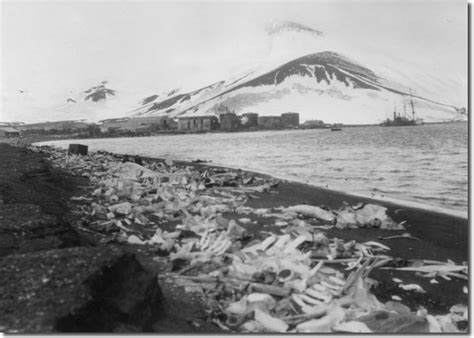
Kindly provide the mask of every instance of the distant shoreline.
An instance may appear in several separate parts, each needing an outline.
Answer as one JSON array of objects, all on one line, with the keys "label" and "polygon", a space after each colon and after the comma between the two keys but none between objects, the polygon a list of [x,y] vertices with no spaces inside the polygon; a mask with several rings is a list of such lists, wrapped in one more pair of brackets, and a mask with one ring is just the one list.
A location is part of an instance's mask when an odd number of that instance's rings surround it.
[{"label": "distant shoreline", "polygon": [[[270,131],[308,130],[332,130],[329,127],[307,128],[279,129],[267,129],[245,130],[223,131],[225,130],[199,131],[189,131],[169,130],[141,133],[130,132],[121,134],[101,134],[97,135],[73,134],[37,134],[21,135],[20,137],[0,138],[0,143],[8,143],[22,145],[26,145],[39,142],[44,142],[62,140],[100,139],[135,137],[169,136],[195,134],[201,134],[240,133]],[[349,124],[345,125],[342,125],[341,128],[373,127],[383,127],[379,124]],[[464,124],[470,123],[467,119],[466,121],[436,122],[425,122],[424,125]]]},{"label": "distant shoreline", "polygon": [[[468,220],[468,210],[464,211],[451,209],[446,208],[409,200],[404,200],[393,198],[380,196],[376,194],[372,196],[347,190],[336,189],[332,188],[327,188],[321,185],[311,183],[303,180],[299,180],[293,177],[288,177],[280,175],[263,170],[255,170],[250,168],[239,166],[238,168],[210,162],[205,162],[199,163],[187,160],[171,159],[175,162],[184,165],[197,166],[195,165],[206,166],[216,168],[223,168],[235,170],[241,170],[255,174],[267,176],[288,182],[290,184],[301,184],[316,189],[320,189],[323,191],[330,193],[336,193],[346,195],[352,198],[361,198],[369,200],[379,204],[382,203],[399,208],[411,208],[426,212],[432,212],[442,215],[446,215],[464,220]],[[118,153],[115,155],[132,157],[137,156],[152,161],[164,161],[164,158],[144,156],[133,154],[126,154]],[[38,145],[37,143],[32,145]]]},{"label": "distant shoreline", "polygon": [[[364,193],[360,192],[352,191],[344,186],[342,188],[334,185],[328,187],[324,184],[316,182],[311,182],[306,179],[298,179],[298,177],[291,176],[280,174],[266,170],[263,168],[252,168],[242,164],[237,166],[233,166],[229,164],[214,162],[207,162],[207,164],[216,167],[232,168],[271,176],[278,179],[301,184],[305,184],[315,188],[322,189],[326,191],[332,191],[353,196],[354,197],[366,198],[374,201],[386,203],[401,207],[408,207],[452,216],[464,219],[468,219],[468,210],[463,208],[458,208],[440,205],[432,204],[426,201],[418,199],[387,197],[380,193],[374,192],[372,195],[369,191]],[[149,158],[161,160],[161,158],[157,158],[149,154],[146,155],[138,153],[136,154],[126,154],[130,156],[144,156],[145,158]],[[197,157],[190,159],[177,159],[178,162],[189,163],[193,163],[190,161],[197,159]],[[56,141],[56,140],[41,141],[43,142]],[[208,160],[208,158],[201,158],[201,160]],[[71,139],[71,143],[76,142]],[[324,133],[329,131],[320,131]],[[67,141],[65,140],[57,140],[60,141]],[[199,154],[194,155],[199,157]]]}]

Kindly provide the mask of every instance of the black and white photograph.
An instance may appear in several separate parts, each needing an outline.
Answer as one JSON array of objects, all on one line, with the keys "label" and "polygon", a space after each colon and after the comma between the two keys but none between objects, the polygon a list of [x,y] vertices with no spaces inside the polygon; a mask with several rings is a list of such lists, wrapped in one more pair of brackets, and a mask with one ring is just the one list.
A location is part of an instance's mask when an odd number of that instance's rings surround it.
[{"label": "black and white photograph", "polygon": [[291,0],[213,1],[51,0],[21,1],[0,1],[0,334],[177,334],[181,335],[324,334],[470,335],[470,272],[469,153],[470,125],[470,4],[462,0]]}]

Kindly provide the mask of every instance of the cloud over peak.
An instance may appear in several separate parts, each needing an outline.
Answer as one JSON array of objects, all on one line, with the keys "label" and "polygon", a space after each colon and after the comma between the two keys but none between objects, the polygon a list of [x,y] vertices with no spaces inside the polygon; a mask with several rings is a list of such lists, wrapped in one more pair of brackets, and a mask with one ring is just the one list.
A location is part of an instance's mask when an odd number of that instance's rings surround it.
[{"label": "cloud over peak", "polygon": [[312,35],[320,36],[324,34],[322,32],[312,28],[296,22],[290,21],[270,21],[265,28],[269,35],[273,35],[288,32],[299,32],[308,33]]}]

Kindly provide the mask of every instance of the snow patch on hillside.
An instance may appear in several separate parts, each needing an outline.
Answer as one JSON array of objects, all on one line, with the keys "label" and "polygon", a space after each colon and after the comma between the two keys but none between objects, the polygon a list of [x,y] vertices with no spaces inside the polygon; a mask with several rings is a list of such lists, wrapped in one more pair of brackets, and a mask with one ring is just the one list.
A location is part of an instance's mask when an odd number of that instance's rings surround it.
[{"label": "snow patch on hillside", "polygon": [[[278,115],[285,112],[292,111],[300,112],[300,121],[319,119],[327,123],[364,124],[380,123],[393,116],[394,105],[398,106],[398,112],[403,113],[402,104],[406,103],[408,116],[410,112],[408,98],[398,95],[386,90],[375,91],[370,89],[355,89],[349,80],[349,86],[333,78],[329,85],[324,81],[317,83],[313,77],[291,76],[277,86],[244,87],[223,96],[218,99],[199,105],[196,110],[189,111],[184,115],[191,116],[208,114],[217,104],[224,104],[240,114],[248,112],[258,112],[261,116]],[[417,117],[422,118],[427,122],[448,121],[454,118],[458,115],[454,109],[433,104],[422,100],[414,99]]]}]

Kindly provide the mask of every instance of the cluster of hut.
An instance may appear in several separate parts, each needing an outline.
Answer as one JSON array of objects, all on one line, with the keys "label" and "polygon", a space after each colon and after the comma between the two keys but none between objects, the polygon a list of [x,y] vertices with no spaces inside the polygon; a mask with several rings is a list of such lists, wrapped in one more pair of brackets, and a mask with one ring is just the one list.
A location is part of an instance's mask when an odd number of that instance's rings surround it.
[{"label": "cluster of hut", "polygon": [[260,116],[256,113],[247,113],[239,115],[232,112],[220,114],[219,117],[214,115],[196,116],[182,117],[178,119],[178,130],[187,131],[207,131],[216,130],[229,131],[248,130],[271,129],[284,129],[299,128],[299,113],[284,113],[279,116]]},{"label": "cluster of hut", "polygon": [[87,122],[84,120],[74,120],[47,122],[28,124],[20,123],[0,125],[0,138],[15,137],[22,135],[81,135],[87,137],[91,137],[103,135],[135,135],[148,134],[157,131],[177,130],[177,122],[169,117],[158,117],[136,117],[132,118],[128,117],[103,120],[96,123]]},{"label": "cluster of hut", "polygon": [[89,123],[83,120],[69,121],[59,121],[30,124],[0,125],[0,137],[15,137],[21,134],[27,135],[32,134],[75,134],[90,137],[105,135],[145,135],[157,132],[193,132],[222,131],[265,130],[307,128],[322,128],[327,127],[323,121],[317,120],[308,121],[300,125],[299,113],[291,112],[286,112],[278,116],[261,116],[257,113],[250,112],[239,115],[225,106],[218,106],[211,114],[199,116],[186,116],[175,118],[167,116],[132,117],[118,118],[103,120],[96,123]]},{"label": "cluster of hut", "polygon": [[250,130],[273,129],[288,129],[297,128],[300,126],[299,113],[291,112],[284,113],[279,116],[259,116],[259,114],[254,112],[250,112],[238,115],[227,107],[223,105],[218,105],[212,114],[199,116],[186,116],[178,118],[178,130],[185,131],[209,131],[216,130],[229,131]]}]

